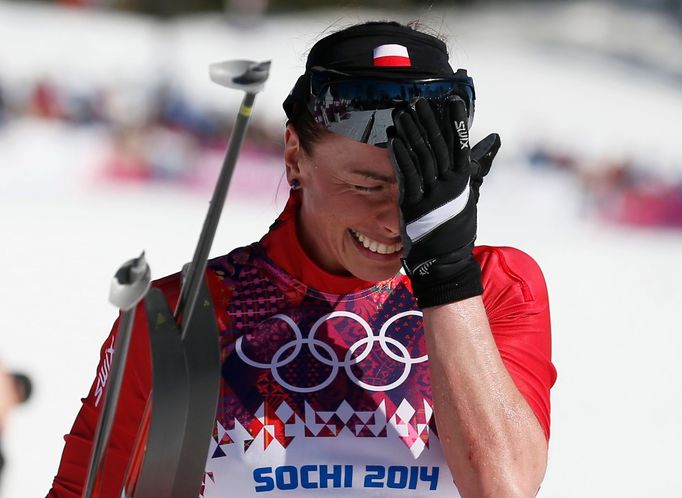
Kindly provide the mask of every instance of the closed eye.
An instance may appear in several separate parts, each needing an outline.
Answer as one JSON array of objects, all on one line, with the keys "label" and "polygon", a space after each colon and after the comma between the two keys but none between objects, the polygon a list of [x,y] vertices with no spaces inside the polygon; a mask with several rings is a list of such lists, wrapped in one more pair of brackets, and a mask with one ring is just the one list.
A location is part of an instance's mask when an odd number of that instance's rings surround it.
[{"label": "closed eye", "polygon": [[380,186],[369,187],[358,185],[353,185],[353,188],[358,191],[363,192],[377,192],[379,191],[384,187]]}]

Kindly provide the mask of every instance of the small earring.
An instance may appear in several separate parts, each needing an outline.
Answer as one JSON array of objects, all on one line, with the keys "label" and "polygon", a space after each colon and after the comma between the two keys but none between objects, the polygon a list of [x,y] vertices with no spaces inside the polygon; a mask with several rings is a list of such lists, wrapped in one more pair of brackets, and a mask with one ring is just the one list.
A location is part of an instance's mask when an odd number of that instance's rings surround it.
[{"label": "small earring", "polygon": [[301,185],[299,180],[298,179],[294,179],[290,182],[290,186],[291,190],[297,190],[301,189]]}]

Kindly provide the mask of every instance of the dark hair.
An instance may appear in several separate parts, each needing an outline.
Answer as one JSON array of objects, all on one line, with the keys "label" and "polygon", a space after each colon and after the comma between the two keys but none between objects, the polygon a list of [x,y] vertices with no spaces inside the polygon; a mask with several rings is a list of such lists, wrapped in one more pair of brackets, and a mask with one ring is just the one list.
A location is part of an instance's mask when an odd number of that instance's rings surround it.
[{"label": "dark hair", "polygon": [[316,123],[312,115],[304,102],[298,100],[293,102],[291,117],[287,121],[287,125],[291,124],[298,134],[301,146],[305,153],[311,155],[313,145],[319,141],[322,136],[328,132],[328,130]]},{"label": "dark hair", "polygon": [[[329,131],[316,122],[306,104],[307,89],[299,88],[306,80],[301,77],[295,86],[291,96],[286,100],[284,105],[288,115],[287,125],[291,124],[298,134],[302,148],[309,155],[312,151],[312,147]],[[381,27],[388,25],[409,29],[417,33],[422,33],[429,38],[435,39],[440,43],[445,54],[445,63],[447,67],[447,52],[445,46],[445,41],[442,36],[419,21],[414,21],[404,24],[391,21],[371,21],[345,27],[325,37],[323,41],[348,31],[355,31],[360,27],[374,26]],[[318,48],[319,42],[310,50]]]}]

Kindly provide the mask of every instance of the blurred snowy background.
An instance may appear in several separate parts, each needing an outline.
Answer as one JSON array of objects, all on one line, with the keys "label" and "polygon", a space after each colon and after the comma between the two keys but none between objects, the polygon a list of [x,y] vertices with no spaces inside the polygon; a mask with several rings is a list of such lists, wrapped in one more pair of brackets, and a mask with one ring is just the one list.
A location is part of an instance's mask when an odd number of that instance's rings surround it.
[{"label": "blurred snowy background", "polygon": [[[552,434],[548,472],[540,496],[546,498],[627,497],[672,497],[682,493],[682,317],[682,41],[682,3],[678,1],[568,2],[394,2],[376,2],[374,11],[351,2],[322,9],[297,9],[316,2],[236,2],[193,2],[69,1],[61,4],[0,1],[0,360],[11,370],[27,372],[36,388],[30,401],[16,409],[1,437],[8,462],[0,486],[2,498],[44,497],[58,466],[64,439],[95,374],[99,349],[117,313],[107,302],[108,284],[119,264],[145,249],[155,278],[178,270],[192,255],[241,94],[209,83],[207,64],[229,58],[272,59],[271,79],[257,100],[253,120],[214,245],[214,256],[261,237],[286,199],[279,156],[285,117],[280,105],[304,66],[306,52],[322,34],[361,21],[390,18],[405,21],[417,19],[448,37],[453,67],[466,67],[475,79],[478,99],[473,139],[498,131],[504,144],[482,192],[479,243],[517,246],[537,258],[549,284],[553,318],[554,361],[560,374],[552,395]],[[186,12],[189,5],[205,7],[201,12]]]}]

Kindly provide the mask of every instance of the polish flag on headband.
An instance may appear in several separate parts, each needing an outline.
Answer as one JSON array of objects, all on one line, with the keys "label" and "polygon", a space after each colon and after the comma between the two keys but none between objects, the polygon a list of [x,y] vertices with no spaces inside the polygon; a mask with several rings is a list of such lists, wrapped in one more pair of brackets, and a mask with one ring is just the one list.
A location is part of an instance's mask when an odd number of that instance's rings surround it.
[{"label": "polish flag on headband", "polygon": [[373,66],[400,67],[408,67],[412,65],[408,54],[407,48],[405,46],[394,44],[386,44],[375,48],[373,54]]}]

